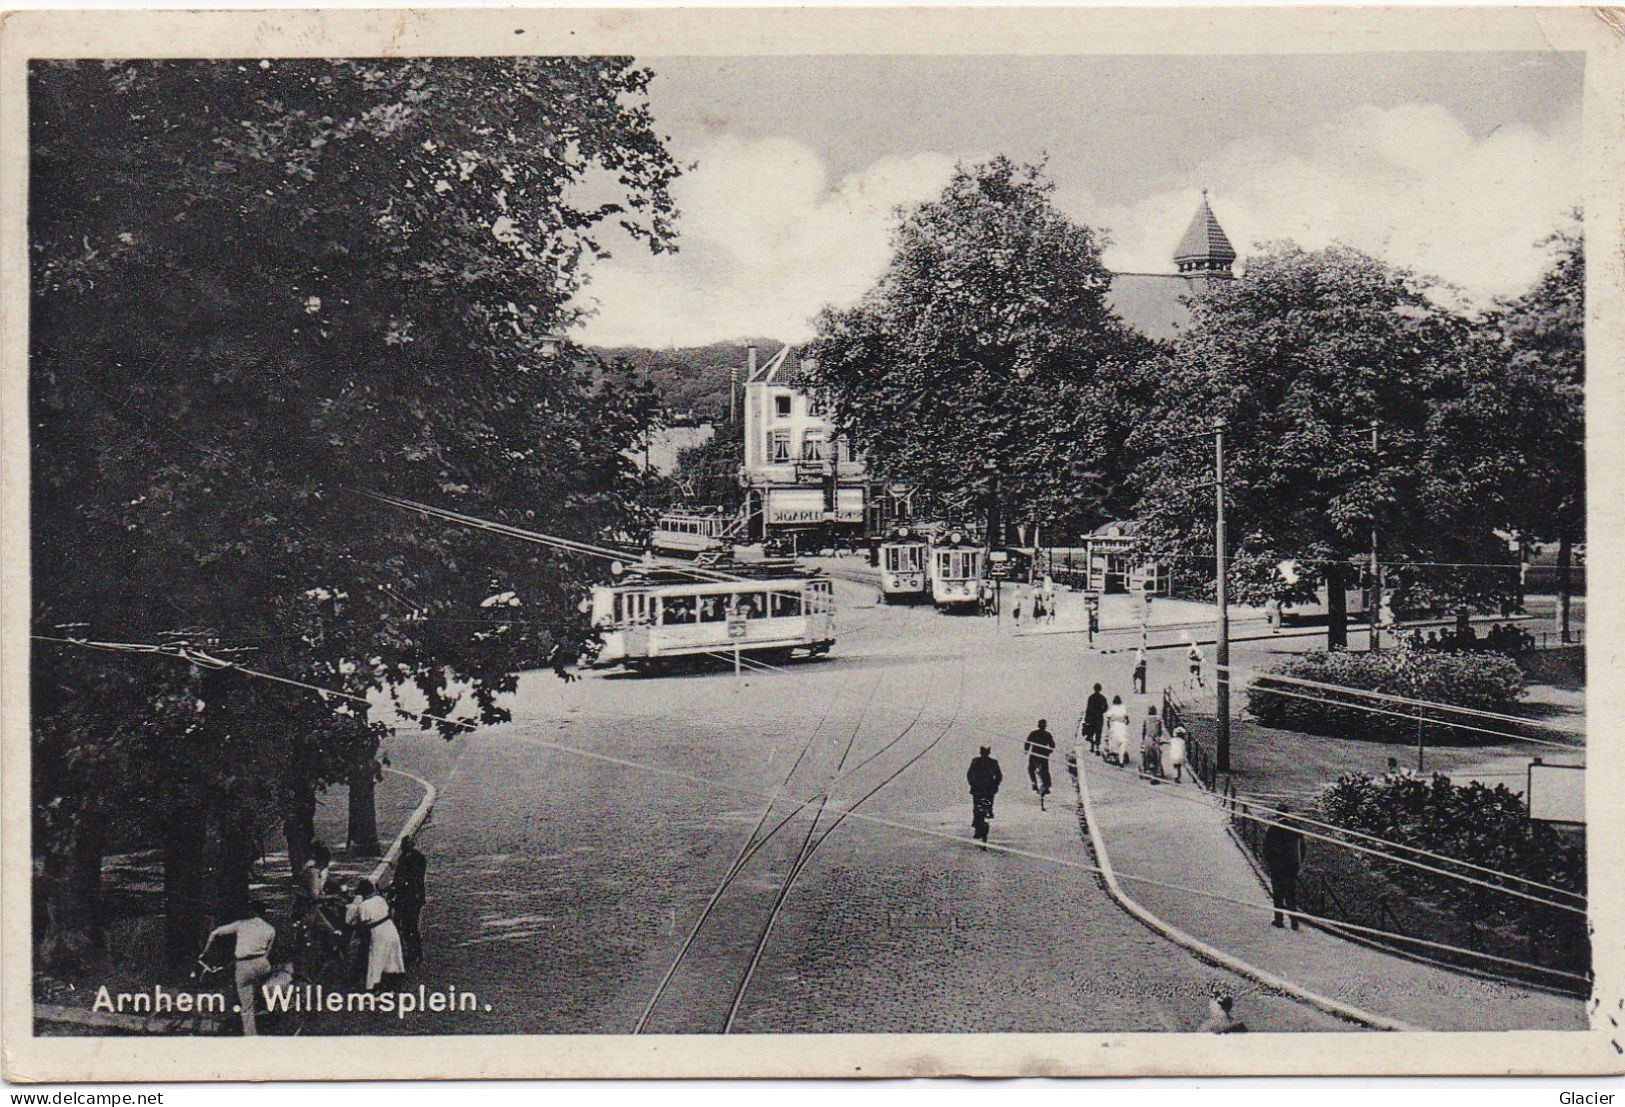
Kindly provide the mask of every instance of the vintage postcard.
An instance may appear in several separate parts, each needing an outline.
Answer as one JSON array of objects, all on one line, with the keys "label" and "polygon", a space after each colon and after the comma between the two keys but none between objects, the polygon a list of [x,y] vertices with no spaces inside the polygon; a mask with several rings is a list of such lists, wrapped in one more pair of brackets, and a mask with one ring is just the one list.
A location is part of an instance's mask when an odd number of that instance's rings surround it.
[{"label": "vintage postcard", "polygon": [[13,1081],[412,1077],[1619,1073],[1625,1066],[1621,899],[1619,510],[1625,30],[1608,9],[685,9],[14,13],[0,27],[4,369],[4,1072]]}]

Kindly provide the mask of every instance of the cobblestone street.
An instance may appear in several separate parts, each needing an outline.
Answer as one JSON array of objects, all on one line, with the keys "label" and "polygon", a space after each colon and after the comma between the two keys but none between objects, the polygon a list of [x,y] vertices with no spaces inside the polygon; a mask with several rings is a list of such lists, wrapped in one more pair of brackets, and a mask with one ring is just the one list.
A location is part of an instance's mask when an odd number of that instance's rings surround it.
[{"label": "cobblestone street", "polygon": [[[568,685],[545,673],[524,678],[511,723],[451,744],[403,734],[390,748],[393,763],[437,782],[442,798],[422,839],[431,863],[426,963],[414,982],[477,991],[489,1012],[325,1023],[318,1032],[626,1033],[646,1014],[648,1032],[720,1032],[733,1013],[733,1031],[1125,1031],[1193,1029],[1205,1013],[1205,986],[1216,978],[1241,995],[1240,1014],[1257,1030],[1340,1029],[1332,1018],[1201,964],[1122,913],[1098,885],[1063,761],[1087,677],[1127,691],[1128,656],[1094,659],[1100,675],[1082,671],[1083,639],[1011,638],[1009,625],[917,608],[870,607],[872,590],[841,582],[841,637],[830,659],[737,676],[726,671],[641,679],[605,672]],[[991,841],[1052,860],[977,849],[971,842],[964,768],[984,741],[1005,770]],[[1041,715],[1062,742],[1049,809],[1041,812],[1026,779],[1020,741]],[[758,839],[784,823],[717,893],[755,827]],[[812,850],[787,894],[783,882],[803,849]],[[1154,678],[1182,659],[1156,654]]]}]

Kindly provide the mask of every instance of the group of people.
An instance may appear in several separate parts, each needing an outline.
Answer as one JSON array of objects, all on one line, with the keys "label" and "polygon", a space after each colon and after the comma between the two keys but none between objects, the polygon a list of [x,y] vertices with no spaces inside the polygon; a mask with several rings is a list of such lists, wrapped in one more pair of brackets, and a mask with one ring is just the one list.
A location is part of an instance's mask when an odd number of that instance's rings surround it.
[{"label": "group of people", "polygon": [[343,949],[346,964],[369,992],[377,989],[387,978],[401,976],[422,958],[420,919],[426,900],[426,859],[409,835],[403,838],[394,866],[395,875],[387,894],[365,877],[349,889],[331,873],[332,853],[322,842],[313,843],[306,861],[294,878],[290,918],[294,947],[292,959],[275,968],[271,957],[278,933],[268,917],[270,908],[263,900],[254,900],[243,917],[212,930],[205,944],[205,954],[218,941],[231,939],[235,979],[244,1036],[257,1035],[257,1006],[261,987],[281,973],[291,981],[300,972],[308,978],[315,972],[321,946]]},{"label": "group of people", "polygon": [[1512,624],[1493,624],[1484,637],[1480,638],[1470,625],[1462,624],[1442,631],[1428,631],[1425,636],[1420,628],[1412,628],[1406,642],[1412,649],[1443,652],[1460,652],[1485,651],[1513,655],[1532,651],[1535,646],[1534,635]]},{"label": "group of people", "polygon": [[[1087,700],[1080,722],[1079,744],[1111,765],[1128,766],[1132,764],[1131,741],[1132,718],[1120,695],[1113,695],[1109,704],[1098,682]],[[1139,771],[1153,781],[1164,780],[1171,772],[1176,783],[1183,783],[1183,770],[1187,757],[1189,733],[1183,725],[1177,725],[1168,732],[1155,704],[1150,704],[1141,724],[1138,752]]]},{"label": "group of people", "polygon": [[1053,623],[1056,617],[1057,595],[1052,579],[1047,576],[1031,585],[1018,585],[1012,609],[1012,621],[1019,626],[1030,611],[1032,623]]}]

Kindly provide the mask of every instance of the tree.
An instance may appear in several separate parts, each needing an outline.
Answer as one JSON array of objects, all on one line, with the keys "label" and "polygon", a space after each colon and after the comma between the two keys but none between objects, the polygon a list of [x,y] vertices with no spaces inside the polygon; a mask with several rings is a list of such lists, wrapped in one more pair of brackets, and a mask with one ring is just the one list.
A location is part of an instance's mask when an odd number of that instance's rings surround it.
[{"label": "tree", "polygon": [[[1438,304],[1416,275],[1342,246],[1313,252],[1280,245],[1250,260],[1243,278],[1217,284],[1194,303],[1192,324],[1150,370],[1159,380],[1155,404],[1130,443],[1148,456],[1140,471],[1140,510],[1157,553],[1172,558],[1187,580],[1201,579],[1213,546],[1212,438],[1177,439],[1227,419],[1227,502],[1232,594],[1244,602],[1309,598],[1317,587],[1327,588],[1330,647],[1348,642],[1344,589],[1357,586],[1375,528],[1397,606],[1472,605],[1505,597],[1513,585],[1510,571],[1472,568],[1506,561],[1505,545],[1494,533],[1512,466],[1506,454],[1483,449],[1483,418],[1464,419],[1473,406],[1454,402],[1495,382],[1501,367],[1464,319]],[[1299,579],[1289,583],[1278,567],[1295,561]],[[1373,452],[1369,427],[1377,422],[1379,447]]]},{"label": "tree", "polygon": [[[939,198],[899,212],[889,268],[854,308],[823,311],[817,321],[815,384],[830,391],[835,419],[877,471],[935,493],[978,492],[990,508],[1004,500],[1016,519],[1068,527],[1099,521],[1111,483],[1112,408],[1095,389],[1098,377],[1145,355],[1150,346],[1112,315],[1104,300],[1111,278],[1101,262],[1099,236],[1060,213],[1051,202],[1054,187],[1041,168],[998,157],[984,164],[959,167]],[[983,505],[961,499],[961,519]]]},{"label": "tree", "polygon": [[1525,538],[1558,542],[1559,604],[1563,640],[1568,641],[1573,548],[1584,537],[1586,513],[1585,415],[1585,265],[1581,214],[1575,211],[1572,224],[1555,232],[1544,244],[1552,251],[1551,264],[1536,285],[1522,296],[1503,305],[1488,319],[1488,327],[1507,357],[1518,413],[1515,423],[1523,450],[1523,480],[1514,503],[1513,528]]},{"label": "tree", "polygon": [[[626,456],[648,422],[649,399],[542,340],[580,317],[572,302],[608,223],[658,251],[672,242],[671,162],[646,108],[648,72],[619,57],[479,60],[43,63],[31,70],[31,364],[33,619],[36,634],[147,643],[183,639],[256,668],[361,697],[415,683],[438,716],[471,701],[474,720],[499,720],[517,670],[548,663],[563,672],[593,641],[576,604],[594,569],[584,559],[375,508],[356,489],[377,489],[580,539],[613,531],[636,499],[637,481]],[[78,851],[57,869],[85,872],[102,824],[149,842],[163,829],[170,955],[191,953],[206,916],[247,885],[242,838],[279,821],[296,865],[309,843],[316,791],[370,766],[386,726],[358,706],[208,667],[40,644],[35,654],[34,799],[46,849]],[[82,950],[95,939],[85,912],[58,901],[54,915],[76,933],[47,936],[50,949]],[[84,883],[66,880],[49,892],[61,901]]]}]

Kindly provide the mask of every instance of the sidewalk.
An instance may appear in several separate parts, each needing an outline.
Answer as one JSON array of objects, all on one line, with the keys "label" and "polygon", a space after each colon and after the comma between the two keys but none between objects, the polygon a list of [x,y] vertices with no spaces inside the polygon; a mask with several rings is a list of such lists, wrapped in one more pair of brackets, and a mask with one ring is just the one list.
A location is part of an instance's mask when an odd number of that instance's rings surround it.
[{"label": "sidewalk", "polygon": [[[1195,782],[1153,784],[1140,780],[1131,768],[1112,767],[1085,751],[1079,754],[1080,785],[1087,790],[1090,823],[1095,841],[1108,853],[1123,893],[1165,923],[1258,969],[1340,1003],[1426,1030],[1582,1030],[1587,1024],[1583,1001],[1453,972],[1346,941],[1309,926],[1297,931],[1270,926],[1270,897],[1229,832],[1226,817],[1218,808],[1173,794],[1177,788],[1207,798]],[[1255,905],[1256,909],[1138,881],[1134,877],[1164,882]]]}]

